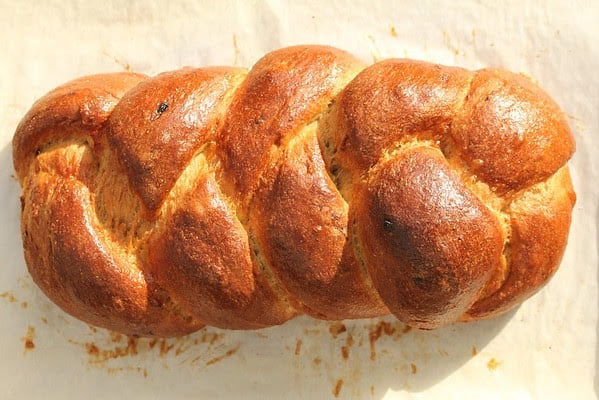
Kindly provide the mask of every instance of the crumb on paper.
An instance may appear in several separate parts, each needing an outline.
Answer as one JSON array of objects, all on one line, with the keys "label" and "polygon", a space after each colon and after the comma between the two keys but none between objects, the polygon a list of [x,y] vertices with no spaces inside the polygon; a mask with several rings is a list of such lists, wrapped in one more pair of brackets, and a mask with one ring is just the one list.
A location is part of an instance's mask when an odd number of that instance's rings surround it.
[{"label": "crumb on paper", "polygon": [[314,358],[313,362],[315,366],[319,366],[322,362],[322,359],[319,357],[315,357],[317,358]]},{"label": "crumb on paper", "polygon": [[492,371],[496,370],[501,364],[502,363],[498,361],[494,358],[491,358],[487,363],[487,368]]},{"label": "crumb on paper", "polygon": [[304,334],[309,335],[315,335],[317,336],[321,334],[321,333],[320,329],[314,328],[315,329],[310,329],[306,328],[305,330],[304,328]]},{"label": "crumb on paper", "polygon": [[338,379],[332,391],[333,395],[337,398],[339,395],[341,391],[343,384],[344,383],[342,379]]},{"label": "crumb on paper", "polygon": [[95,342],[89,342],[85,343],[85,348],[88,354],[93,359],[89,362],[101,363],[111,359],[121,358],[128,356],[133,356],[138,354],[138,343],[139,339],[131,337],[128,337],[126,345],[118,346],[107,349],[101,349]]},{"label": "crumb on paper", "polygon": [[411,372],[412,374],[416,374],[417,372],[417,366],[413,363],[410,364]]},{"label": "crumb on paper", "polygon": [[341,322],[334,322],[329,326],[329,331],[333,338],[336,339],[338,335],[344,332],[346,332],[346,326]]},{"label": "crumb on paper", "polygon": [[25,335],[22,339],[24,343],[24,347],[25,351],[29,351],[34,349],[35,347],[34,338],[35,340],[35,329],[34,327],[29,325],[27,328],[27,330]]},{"label": "crumb on paper", "polygon": [[476,347],[474,346],[472,346],[471,350],[471,354],[472,356],[476,356],[478,353],[478,351]]},{"label": "crumb on paper", "polygon": [[[108,365],[113,360],[127,357],[131,358],[140,354],[152,352],[156,353],[160,357],[164,358],[171,356],[179,357],[184,355],[191,356],[184,359],[183,362],[186,362],[201,351],[201,355],[194,359],[199,359],[205,357],[205,351],[210,349],[220,341],[224,336],[223,334],[207,331],[198,336],[187,336],[175,338],[160,339],[158,338],[136,338],[114,332],[108,332],[108,338],[98,339],[94,341],[80,342],[70,339],[68,341],[73,344],[80,346],[85,350],[88,355],[88,364],[100,367],[106,367],[108,370]],[[93,334],[98,333],[97,328],[90,327]]]},{"label": "crumb on paper", "polygon": [[344,344],[341,348],[342,359],[347,360],[349,357],[349,353],[351,348],[353,347],[354,343],[353,335],[349,334],[347,335],[345,346]]},{"label": "crumb on paper", "polygon": [[220,333],[208,332],[204,332],[200,338],[199,342],[202,343],[207,343],[211,345],[215,344],[218,341],[224,338],[224,334]]},{"label": "crumb on paper", "polygon": [[299,338],[296,342],[295,352],[293,353],[297,356],[300,355],[302,345],[303,341],[300,339]]},{"label": "crumb on paper", "polygon": [[4,292],[0,294],[0,298],[3,298],[8,300],[9,302],[14,303],[18,301],[15,297],[11,292]]},{"label": "crumb on paper", "polygon": [[349,348],[346,346],[342,346],[341,349],[342,358],[345,360],[347,360],[349,357]]},{"label": "crumb on paper", "polygon": [[371,361],[376,359],[376,341],[384,334],[390,336],[394,334],[397,330],[389,323],[384,321],[380,321],[375,325],[370,327],[369,333],[370,351],[370,357]]},{"label": "crumb on paper", "polygon": [[390,29],[390,33],[392,37],[398,37],[398,35],[395,27],[393,26],[391,26]]},{"label": "crumb on paper", "polygon": [[159,355],[162,357],[166,356],[174,347],[175,349],[175,343],[164,339],[152,339],[149,345],[150,349],[152,349],[157,346],[158,352],[159,350]]},{"label": "crumb on paper", "polygon": [[149,377],[148,376],[148,372],[146,368],[138,367],[127,366],[125,367],[113,367],[107,368],[108,373],[110,374],[114,374],[124,372],[136,372],[140,374],[145,378]]},{"label": "crumb on paper", "polygon": [[240,344],[237,345],[237,346],[227,351],[223,354],[217,357],[211,359],[206,362],[206,365],[212,365],[225,359],[233,355],[239,350],[240,346]]},{"label": "crumb on paper", "polygon": [[[384,335],[389,336],[393,338],[393,340],[398,340],[406,334],[412,330],[412,327],[397,322],[395,326],[391,323],[383,321],[379,321],[376,325],[372,325],[369,330],[370,356],[371,361],[376,359],[376,342],[380,337]],[[362,345],[361,340],[358,344],[358,347]]]}]

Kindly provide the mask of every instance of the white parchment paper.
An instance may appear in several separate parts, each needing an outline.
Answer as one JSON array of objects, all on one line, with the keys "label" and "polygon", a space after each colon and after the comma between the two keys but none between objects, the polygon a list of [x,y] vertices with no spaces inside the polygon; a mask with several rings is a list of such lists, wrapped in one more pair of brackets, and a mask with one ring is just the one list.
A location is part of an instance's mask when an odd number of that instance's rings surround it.
[{"label": "white parchment paper", "polygon": [[[541,399],[596,398],[599,387],[597,371],[599,198],[599,46],[598,2],[554,1],[402,1],[217,2],[205,1],[30,1],[0,0],[0,399],[126,398],[131,399],[282,399],[350,398],[367,399],[428,398],[537,398]],[[208,328],[184,338],[165,340],[131,339],[77,322],[52,305],[33,284],[24,265],[19,229],[20,191],[12,166],[11,139],[18,122],[36,99],[61,83],[81,75],[126,69],[151,74],[183,66],[224,65],[250,66],[269,50],[300,43],[330,44],[349,51],[369,62],[386,57],[409,57],[471,68],[498,66],[529,75],[547,90],[566,111],[579,146],[570,166],[578,196],[568,248],[561,268],[549,285],[514,312],[494,320],[452,326],[431,333],[409,330],[391,318],[329,324],[302,317],[279,327],[253,332],[231,332]]]}]

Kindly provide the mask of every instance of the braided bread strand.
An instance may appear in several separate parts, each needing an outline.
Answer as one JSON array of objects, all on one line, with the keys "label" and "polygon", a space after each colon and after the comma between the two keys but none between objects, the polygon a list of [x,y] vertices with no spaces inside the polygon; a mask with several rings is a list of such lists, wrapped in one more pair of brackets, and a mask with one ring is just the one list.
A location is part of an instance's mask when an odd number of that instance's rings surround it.
[{"label": "braided bread strand", "polygon": [[346,52],[326,46],[295,46],[267,54],[250,70],[223,67],[187,68],[150,77],[132,73],[103,74],[76,79],[52,91],[35,103],[18,127],[13,140],[14,165],[22,188],[22,233],[25,257],[32,278],[47,296],[68,313],[86,322],[131,335],[164,337],[187,334],[207,325],[233,329],[254,329],[280,324],[301,313],[328,320],[376,317],[390,313],[415,328],[434,329],[454,322],[493,317],[512,309],[540,289],[558,268],[565,248],[575,196],[566,164],[574,150],[574,139],[560,108],[542,90],[525,78],[496,68],[473,71],[410,60],[386,60],[367,67]]}]

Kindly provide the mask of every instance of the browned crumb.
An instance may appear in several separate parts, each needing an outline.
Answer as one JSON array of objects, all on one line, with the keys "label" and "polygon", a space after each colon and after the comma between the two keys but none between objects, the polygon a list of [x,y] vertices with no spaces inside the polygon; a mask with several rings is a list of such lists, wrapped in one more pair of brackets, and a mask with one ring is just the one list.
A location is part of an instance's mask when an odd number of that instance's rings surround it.
[{"label": "browned crumb", "polygon": [[27,326],[27,331],[25,335],[22,339],[24,341],[24,345],[25,351],[33,350],[35,347],[34,338],[35,340],[35,328],[32,326]]},{"label": "browned crumb", "polygon": [[413,363],[410,364],[411,369],[411,373],[414,374],[418,373],[417,372],[417,366]]},{"label": "browned crumb", "polygon": [[349,348],[346,346],[342,346],[341,349],[341,353],[344,360],[347,360],[349,357]]},{"label": "browned crumb", "polygon": [[390,323],[384,321],[380,321],[374,326],[370,328],[369,335],[370,346],[371,354],[370,356],[371,360],[375,360],[376,356],[376,347],[375,345],[377,340],[384,334],[389,336],[394,334],[396,330]]},{"label": "browned crumb", "polygon": [[8,300],[8,301],[12,303],[17,302],[17,300],[14,295],[10,292],[4,292],[0,294],[0,298],[4,298]]},{"label": "browned crumb", "polygon": [[346,327],[343,323],[339,322],[335,322],[330,325],[329,330],[329,331],[333,338],[337,338],[338,335],[344,332],[346,332]]},{"label": "browned crumb", "polygon": [[349,357],[349,351],[354,344],[354,340],[352,335],[348,334],[345,345],[341,347],[341,352],[343,359],[347,360]]},{"label": "browned crumb", "polygon": [[237,346],[229,350],[222,355],[214,358],[206,362],[206,365],[212,365],[225,359],[231,356],[236,353],[239,350],[240,346],[239,343]]},{"label": "browned crumb", "polygon": [[334,387],[332,392],[335,397],[338,397],[342,388],[343,384],[343,380],[342,379],[338,379]]},{"label": "browned crumb", "polygon": [[497,361],[495,358],[491,358],[487,363],[487,365],[488,369],[492,371],[497,369],[501,362]]}]

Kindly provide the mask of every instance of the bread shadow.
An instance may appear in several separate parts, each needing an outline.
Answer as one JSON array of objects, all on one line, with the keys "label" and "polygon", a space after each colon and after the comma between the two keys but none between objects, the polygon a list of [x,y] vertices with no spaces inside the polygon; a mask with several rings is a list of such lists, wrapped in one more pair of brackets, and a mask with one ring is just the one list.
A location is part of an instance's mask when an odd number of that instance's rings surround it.
[{"label": "bread shadow", "polygon": [[[155,396],[176,397],[178,392],[213,398],[363,398],[383,398],[388,391],[422,392],[442,381],[478,355],[493,338],[500,333],[512,316],[513,312],[491,320],[454,325],[435,331],[422,331],[409,328],[392,317],[364,320],[333,322],[321,321],[303,316],[276,327],[255,331],[227,331],[208,327],[186,337],[166,339],[133,338],[89,326],[68,316],[46,299],[32,283],[22,288],[19,294],[30,305],[18,312],[25,313],[21,322],[36,327],[40,345],[35,349],[37,374],[22,383],[23,387],[43,384],[44,371],[51,373],[56,366],[55,357],[73,360],[61,364],[62,374],[77,379],[82,389],[97,390],[98,369],[105,371],[107,393],[115,389],[121,379],[114,379],[116,374],[132,381],[122,395],[132,398],[141,398],[150,391]],[[12,165],[12,147],[10,143],[0,150],[0,167],[9,173],[3,178],[7,188],[1,193],[7,215],[18,214],[20,189]],[[12,264],[17,270],[15,281],[26,271],[21,253],[21,246],[17,223],[13,222],[6,237],[11,237],[10,246],[15,246]],[[14,364],[19,376],[27,376],[28,362]],[[56,393],[68,393],[70,389],[57,384]]]}]

